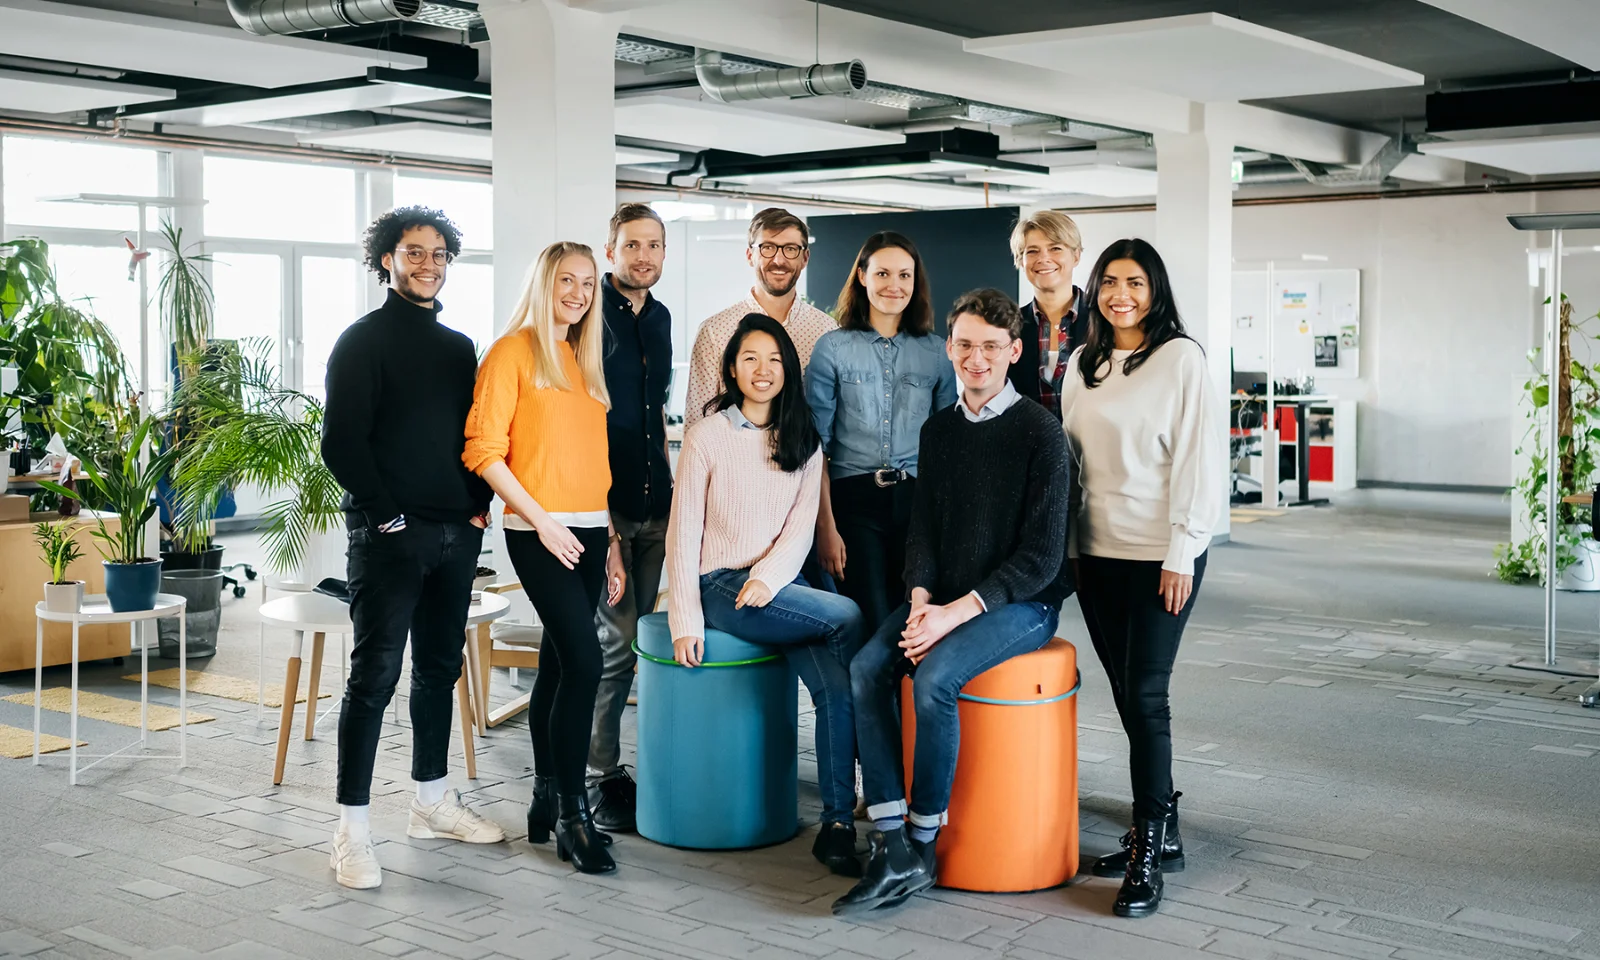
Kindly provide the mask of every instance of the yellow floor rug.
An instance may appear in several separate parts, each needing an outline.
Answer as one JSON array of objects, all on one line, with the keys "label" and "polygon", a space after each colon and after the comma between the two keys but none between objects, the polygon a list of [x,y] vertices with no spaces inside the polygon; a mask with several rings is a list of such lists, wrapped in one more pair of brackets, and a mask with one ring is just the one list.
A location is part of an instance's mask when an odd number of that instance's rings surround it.
[{"label": "yellow floor rug", "polygon": [[1232,508],[1230,512],[1230,517],[1234,522],[1243,523],[1251,523],[1263,519],[1285,516],[1288,512],[1284,510],[1252,509],[1246,508]]},{"label": "yellow floor rug", "polygon": [[[251,703],[257,702],[258,687],[255,681],[226,675],[200,672],[191,669],[188,681],[188,690],[193,693]],[[179,678],[178,667],[149,672],[149,684],[175,690],[179,688]],[[267,682],[264,706],[278,708],[282,706],[282,678],[278,678],[276,689],[271,680]],[[319,692],[319,700],[329,698],[332,694],[325,685]],[[301,690],[297,695],[295,703],[305,703],[307,691]],[[140,674],[131,674],[121,678],[126,681],[139,682]]]},{"label": "yellow floor rug", "polygon": [[[92,692],[79,690],[79,716],[135,728],[140,727],[140,703]],[[153,731],[168,730],[179,725],[179,712],[176,708],[153,703],[149,707],[149,729]],[[41,699],[41,708],[60,713],[71,713],[71,689],[66,687],[44,689]],[[4,697],[4,701],[30,706],[35,702],[32,691]],[[215,717],[192,710],[188,711],[188,723],[193,724],[214,721]],[[29,752],[31,756],[31,731]]]},{"label": "yellow floor rug", "polygon": [[[34,740],[32,730],[19,728],[0,724],[0,756],[13,759],[32,758]],[[39,752],[43,754],[66,750],[70,747],[70,741],[66,738],[41,733]],[[88,745],[83,740],[77,744],[81,747]]]}]

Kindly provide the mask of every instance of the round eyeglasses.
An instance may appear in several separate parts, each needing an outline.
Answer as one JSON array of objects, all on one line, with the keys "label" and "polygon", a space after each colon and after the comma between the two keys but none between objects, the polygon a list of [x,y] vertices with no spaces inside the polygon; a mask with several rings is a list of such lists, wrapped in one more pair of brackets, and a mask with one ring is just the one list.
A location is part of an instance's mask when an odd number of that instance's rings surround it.
[{"label": "round eyeglasses", "polygon": [[438,248],[431,250],[418,246],[397,247],[396,252],[403,254],[408,262],[415,265],[419,265],[425,262],[430,256],[434,264],[442,266],[451,264],[456,256],[443,248]]}]

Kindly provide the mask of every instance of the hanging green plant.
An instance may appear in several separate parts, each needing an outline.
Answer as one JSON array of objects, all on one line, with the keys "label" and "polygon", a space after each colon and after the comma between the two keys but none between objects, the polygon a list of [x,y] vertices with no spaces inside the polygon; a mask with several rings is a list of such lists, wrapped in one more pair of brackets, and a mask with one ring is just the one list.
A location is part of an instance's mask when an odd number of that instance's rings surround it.
[{"label": "hanging green plant", "polygon": [[[1562,498],[1594,490],[1596,481],[1596,447],[1600,442],[1600,366],[1572,360],[1571,338],[1574,331],[1600,348],[1600,339],[1589,332],[1589,326],[1600,314],[1572,323],[1573,304],[1562,293],[1558,324],[1557,402],[1559,406],[1558,457],[1557,575],[1578,561],[1586,531],[1584,507],[1559,502]],[[1529,397],[1528,427],[1515,453],[1529,456],[1528,468],[1516,479],[1511,495],[1527,513],[1530,534],[1518,542],[1496,545],[1496,576],[1508,583],[1543,582],[1546,551],[1549,405],[1552,401],[1548,375],[1537,371],[1522,387]],[[1535,370],[1540,371],[1542,349],[1530,350],[1528,360]]]}]

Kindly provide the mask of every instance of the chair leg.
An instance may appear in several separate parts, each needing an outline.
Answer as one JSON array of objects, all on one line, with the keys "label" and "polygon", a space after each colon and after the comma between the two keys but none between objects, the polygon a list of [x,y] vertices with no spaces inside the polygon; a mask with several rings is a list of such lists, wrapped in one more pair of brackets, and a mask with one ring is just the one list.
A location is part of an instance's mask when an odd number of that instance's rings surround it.
[{"label": "chair leg", "polygon": [[472,701],[469,690],[469,680],[467,664],[463,661],[463,668],[457,684],[457,693],[467,774],[469,779],[477,779],[473,729],[474,725]]},{"label": "chair leg", "polygon": [[476,640],[476,664],[478,672],[478,697],[476,703],[480,734],[487,729],[489,695],[491,680],[492,652],[493,644],[489,623],[478,624]]},{"label": "chair leg", "polygon": [[308,684],[305,731],[304,740],[313,741],[315,734],[316,712],[319,695],[320,676],[322,667],[325,633],[313,633],[311,668]]},{"label": "chair leg", "polygon": [[273,784],[278,785],[282,783],[295,703],[295,697],[298,687],[301,664],[300,651],[301,638],[297,633],[293,651],[287,662],[284,689],[282,700],[273,779]]},{"label": "chair leg", "polygon": [[487,719],[487,727],[493,728],[530,708],[531,698],[531,692],[521,695],[506,705],[492,712]]}]

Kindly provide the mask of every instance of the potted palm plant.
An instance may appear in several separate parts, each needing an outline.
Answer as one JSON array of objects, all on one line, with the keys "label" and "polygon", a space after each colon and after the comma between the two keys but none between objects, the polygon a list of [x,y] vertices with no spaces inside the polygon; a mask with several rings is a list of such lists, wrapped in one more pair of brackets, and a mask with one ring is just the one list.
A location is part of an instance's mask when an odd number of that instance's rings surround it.
[{"label": "potted palm plant", "polygon": [[[160,584],[161,560],[146,556],[146,526],[158,509],[154,497],[157,481],[168,472],[176,458],[177,449],[169,446],[141,453],[158,438],[159,419],[132,413],[117,417],[115,428],[122,442],[108,448],[95,444],[72,451],[79,457],[99,503],[120,522],[114,531],[107,526],[104,512],[96,513],[97,528],[93,532],[104,563],[106,595],[113,611],[121,612],[153,609]],[[47,480],[40,485],[64,497],[80,499],[77,491]]]},{"label": "potted palm plant", "polygon": [[83,555],[68,523],[42,522],[36,525],[34,537],[41,550],[42,558],[51,569],[51,580],[43,584],[44,600],[47,609],[54,612],[75,613],[80,609],[85,585],[84,581],[67,579],[69,568]]}]

